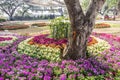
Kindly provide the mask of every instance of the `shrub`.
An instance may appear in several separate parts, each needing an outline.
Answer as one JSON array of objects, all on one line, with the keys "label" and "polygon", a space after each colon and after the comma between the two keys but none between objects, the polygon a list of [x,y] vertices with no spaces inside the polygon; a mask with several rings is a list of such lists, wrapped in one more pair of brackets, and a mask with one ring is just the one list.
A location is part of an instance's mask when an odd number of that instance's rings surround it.
[{"label": "shrub", "polygon": [[68,38],[68,32],[69,34],[68,28],[69,30],[70,23],[66,21],[66,18],[62,17],[61,17],[51,20],[50,26],[51,34],[52,38],[56,39],[67,38]]},{"label": "shrub", "polygon": [[110,28],[110,25],[106,23],[97,23],[96,25],[95,23],[95,28]]},{"label": "shrub", "polygon": [[16,24],[12,23],[10,24],[6,24],[0,27],[0,30],[10,30],[23,29],[28,28],[30,26],[23,24]]},{"label": "shrub", "polygon": [[5,22],[6,20],[7,19],[0,18],[0,22]]},{"label": "shrub", "polygon": [[48,26],[48,23],[40,22],[42,23],[35,23],[31,25],[33,26],[38,26],[39,27]]}]

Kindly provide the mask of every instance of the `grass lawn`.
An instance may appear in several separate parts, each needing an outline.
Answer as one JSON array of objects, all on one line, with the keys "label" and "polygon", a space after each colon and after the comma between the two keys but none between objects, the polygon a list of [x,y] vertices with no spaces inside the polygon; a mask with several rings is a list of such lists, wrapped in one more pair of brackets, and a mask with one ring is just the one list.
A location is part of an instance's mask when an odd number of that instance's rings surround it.
[{"label": "grass lawn", "polygon": [[120,28],[120,23],[108,23],[112,26],[111,27],[115,28],[118,27]]},{"label": "grass lawn", "polygon": [[25,29],[12,30],[9,30],[10,32],[20,34],[33,33],[33,34],[36,33],[46,30],[49,30],[51,28],[48,26],[44,26],[46,27],[33,27]]}]

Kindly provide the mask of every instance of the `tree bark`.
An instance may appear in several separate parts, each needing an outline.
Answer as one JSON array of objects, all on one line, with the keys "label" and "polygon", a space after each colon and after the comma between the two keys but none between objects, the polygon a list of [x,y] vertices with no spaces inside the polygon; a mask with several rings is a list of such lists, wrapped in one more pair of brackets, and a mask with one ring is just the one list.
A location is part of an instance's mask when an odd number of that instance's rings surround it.
[{"label": "tree bark", "polygon": [[14,13],[13,11],[13,13],[9,13],[9,20],[12,21],[14,20],[14,15],[13,17]]},{"label": "tree bark", "polygon": [[99,10],[105,1],[106,0],[91,0],[91,3],[86,13],[84,14],[82,9],[79,3],[80,3],[79,0],[64,0],[67,7],[70,19],[71,25],[71,29],[70,33],[69,40],[67,47],[64,49],[63,54],[63,58],[68,59],[77,59],[81,57],[82,58],[86,58],[87,45],[88,39],[93,29],[93,26],[95,22],[95,19],[97,11]]}]

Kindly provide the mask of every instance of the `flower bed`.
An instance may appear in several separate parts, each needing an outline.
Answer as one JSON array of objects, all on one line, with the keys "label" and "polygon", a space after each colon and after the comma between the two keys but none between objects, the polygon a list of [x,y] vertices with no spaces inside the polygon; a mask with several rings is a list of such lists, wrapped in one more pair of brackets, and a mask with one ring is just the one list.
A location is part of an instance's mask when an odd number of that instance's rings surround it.
[{"label": "flower bed", "polygon": [[[102,39],[107,40],[112,47],[108,50],[101,53],[99,53],[103,56],[97,56],[99,60],[100,58],[100,61],[103,61],[107,63],[108,65],[109,63],[109,65],[112,69],[117,70],[118,73],[115,73],[115,74],[120,76],[120,63],[119,65],[120,61],[120,37],[115,36],[110,34],[102,33],[93,33],[93,35],[98,36]],[[120,78],[118,79],[119,80]]]},{"label": "flower bed", "polygon": [[7,24],[4,24],[4,25],[0,27],[0,30],[11,30],[22,29],[29,28],[29,26],[24,24],[11,23]]},{"label": "flower bed", "polygon": [[[63,48],[61,49],[65,48],[66,45],[68,41],[66,40],[68,39],[63,38],[65,39],[56,40],[52,38],[47,38],[48,36],[48,34],[46,34],[42,35],[36,36],[29,41],[27,42],[32,45],[34,44],[37,45],[41,46],[39,45],[43,45],[48,46],[55,48],[55,47],[58,48]],[[94,44],[98,43],[98,42],[95,37],[89,37],[88,42],[88,44],[86,45],[90,46]]]},{"label": "flower bed", "polygon": [[[20,36],[13,35],[18,38],[18,39],[6,48],[2,49],[0,49],[0,80],[7,80],[5,79],[12,80],[119,80],[120,78],[120,56],[120,37],[110,35],[106,34],[102,34],[94,33],[93,35],[102,39],[108,41],[111,46],[111,48],[99,54],[103,55],[102,56],[98,56],[86,59],[81,59],[73,61],[74,60],[64,60],[60,62],[50,62],[46,60],[40,60],[36,58],[33,58],[27,55],[23,54],[19,54],[17,51],[17,44],[18,46],[20,42],[26,39],[28,37]],[[8,34],[7,36],[9,36]],[[98,42],[99,44],[99,41]]]},{"label": "flower bed", "polygon": [[17,38],[13,36],[0,36],[0,44],[1,48],[3,46],[5,46],[12,43],[16,40],[17,40]]},{"label": "flower bed", "polygon": [[[24,55],[14,55],[14,56],[10,54],[8,55],[1,54],[0,56],[0,60],[2,64],[2,65],[0,64],[2,68],[3,69],[0,69],[1,74],[2,74],[1,78],[4,80],[5,79],[11,79],[16,80],[14,79],[22,80],[20,79],[26,80],[24,79],[31,80],[67,80],[71,79],[75,80],[86,79],[103,79],[103,75],[108,72],[109,68],[108,66],[103,64],[99,62],[94,59],[90,58],[88,60],[82,59],[81,59],[74,61],[71,60],[67,61],[64,60],[60,63],[49,63],[48,61],[44,60],[40,61],[36,59],[34,59],[28,56]],[[1,58],[5,58],[6,59],[5,61]],[[94,76],[96,75],[101,75],[99,76]]]},{"label": "flower bed", "polygon": [[96,25],[95,23],[95,28],[110,28],[110,25],[106,23],[97,23]]},{"label": "flower bed", "polygon": [[50,25],[47,23],[40,22],[42,23],[36,23],[32,24],[32,26],[36,26],[41,27]]},{"label": "flower bed", "polygon": [[38,46],[40,45],[34,45],[28,44],[28,40],[29,41],[32,39],[30,38],[22,42],[18,45],[18,52],[23,54],[24,53],[33,57],[36,57],[42,60],[43,59],[45,58],[49,60],[56,61],[60,61],[59,54],[60,56],[60,49],[58,48],[47,47],[44,45]]},{"label": "flower bed", "polygon": [[[49,38],[46,38],[47,35],[39,35],[41,36],[36,36],[33,38],[28,39],[22,42],[18,45],[18,52],[20,53],[24,53],[31,56],[36,57],[40,59],[46,59],[50,61],[58,61],[62,60],[60,58],[61,53],[61,49],[63,50],[66,46],[67,41],[66,39],[62,39],[57,41],[53,39]],[[93,53],[97,55],[99,53],[105,50],[110,48],[110,45],[105,41],[94,37],[90,37],[92,38],[89,38],[88,45],[89,45],[87,49],[89,53]]]}]

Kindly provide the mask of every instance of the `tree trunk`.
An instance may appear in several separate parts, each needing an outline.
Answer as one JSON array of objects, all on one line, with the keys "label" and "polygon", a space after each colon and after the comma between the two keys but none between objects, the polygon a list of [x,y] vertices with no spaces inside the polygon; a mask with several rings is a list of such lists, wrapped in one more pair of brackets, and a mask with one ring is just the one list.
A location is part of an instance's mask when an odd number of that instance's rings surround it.
[{"label": "tree trunk", "polygon": [[[64,58],[69,59],[77,59],[81,57],[82,58],[86,58],[86,53],[87,49],[86,51],[87,47],[88,37],[89,37],[92,31],[92,27],[91,27],[88,29],[87,30],[87,26],[83,26],[84,24],[77,27],[80,27],[82,26],[85,27],[83,29],[79,30],[75,29],[77,30],[71,30],[71,33],[73,34],[70,35],[69,42],[66,49],[64,49],[64,54],[63,52]],[[92,25],[88,25],[90,26]]]},{"label": "tree trunk", "polygon": [[9,20],[11,21],[15,20],[13,18],[13,15],[9,15]]},{"label": "tree trunk", "polygon": [[63,54],[63,58],[68,59],[77,59],[81,57],[82,58],[86,58],[87,46],[88,39],[93,29],[93,24],[94,26],[96,13],[100,8],[101,6],[101,2],[103,6],[103,2],[105,2],[105,0],[92,0],[91,4],[90,5],[88,10],[84,16],[84,14],[81,7],[79,3],[80,3],[79,0],[64,0],[67,7],[70,19],[71,25],[71,29],[70,33],[69,40],[67,47],[64,49]]}]

